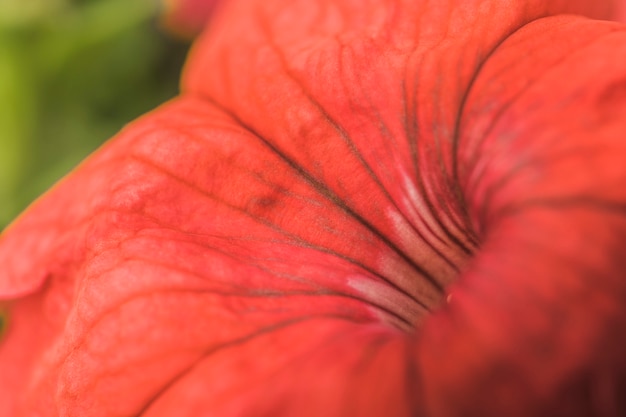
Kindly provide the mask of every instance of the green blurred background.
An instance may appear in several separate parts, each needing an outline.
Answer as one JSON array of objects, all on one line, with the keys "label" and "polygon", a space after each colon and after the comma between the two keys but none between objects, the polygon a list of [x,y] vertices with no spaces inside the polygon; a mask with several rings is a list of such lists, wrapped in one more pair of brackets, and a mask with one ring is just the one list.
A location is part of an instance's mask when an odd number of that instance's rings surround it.
[{"label": "green blurred background", "polygon": [[33,200],[128,122],[177,94],[179,76],[189,44],[173,38],[159,27],[160,0],[0,0],[0,231]]}]

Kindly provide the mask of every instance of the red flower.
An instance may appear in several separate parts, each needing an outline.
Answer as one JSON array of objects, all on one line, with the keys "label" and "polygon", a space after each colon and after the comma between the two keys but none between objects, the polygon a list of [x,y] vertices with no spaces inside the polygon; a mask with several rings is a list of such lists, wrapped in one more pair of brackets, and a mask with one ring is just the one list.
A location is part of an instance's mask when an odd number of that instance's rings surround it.
[{"label": "red flower", "polygon": [[337,0],[233,0],[224,4],[195,48],[186,70],[182,96],[132,124],[24,214],[0,239],[0,293],[10,320],[0,348],[0,416],[432,416],[620,416],[626,413],[626,28],[620,24],[580,17],[609,18],[613,10],[608,1],[560,0],[495,1]]}]

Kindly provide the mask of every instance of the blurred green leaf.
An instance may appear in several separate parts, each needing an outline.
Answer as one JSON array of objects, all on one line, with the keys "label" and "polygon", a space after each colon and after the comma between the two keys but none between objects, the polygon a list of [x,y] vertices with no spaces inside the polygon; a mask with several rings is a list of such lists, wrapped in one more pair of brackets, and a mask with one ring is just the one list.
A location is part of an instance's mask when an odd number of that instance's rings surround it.
[{"label": "blurred green leaf", "polygon": [[39,20],[51,15],[56,11],[67,5],[67,0],[0,0],[0,26],[5,28],[9,27],[30,26],[34,25]]},{"label": "blurred green leaf", "polygon": [[24,174],[22,163],[27,157],[32,130],[31,122],[35,117],[34,93],[32,89],[32,78],[30,74],[28,63],[18,45],[11,36],[0,37],[0,203],[0,224],[5,222],[12,217],[21,206],[15,197],[21,180]]},{"label": "blurred green leaf", "polygon": [[[154,0],[84,0],[64,1],[56,0],[53,5],[41,6],[38,12],[29,9],[21,14],[13,11],[13,22],[4,15],[0,22],[0,230],[30,202],[128,122],[177,94],[179,74],[188,46],[169,38],[158,30],[156,22],[159,4]],[[16,0],[0,0],[0,14],[14,6]]]}]

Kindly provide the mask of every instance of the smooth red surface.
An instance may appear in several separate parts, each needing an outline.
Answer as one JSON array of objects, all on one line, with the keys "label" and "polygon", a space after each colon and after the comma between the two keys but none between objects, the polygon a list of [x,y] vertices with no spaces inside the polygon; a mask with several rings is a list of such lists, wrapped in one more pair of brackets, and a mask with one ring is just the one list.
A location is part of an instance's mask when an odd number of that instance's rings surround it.
[{"label": "smooth red surface", "polygon": [[626,409],[626,65],[626,26],[598,19],[616,17],[618,3],[582,1],[388,1],[226,0],[195,46],[184,73],[181,96],[130,125],[19,218],[0,238],[0,296],[11,320],[0,349],[0,416],[418,416],[622,416]]}]

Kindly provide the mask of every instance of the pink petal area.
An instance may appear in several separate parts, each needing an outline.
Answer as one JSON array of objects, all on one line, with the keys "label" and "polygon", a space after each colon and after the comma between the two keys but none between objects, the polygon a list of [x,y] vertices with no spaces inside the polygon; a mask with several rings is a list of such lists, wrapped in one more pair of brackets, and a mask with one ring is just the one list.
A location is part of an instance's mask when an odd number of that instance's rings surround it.
[{"label": "pink petal area", "polygon": [[[593,22],[568,16],[535,20],[505,41],[485,64],[468,94],[459,141],[459,178],[484,243],[467,273],[451,288],[452,300],[447,309],[428,320],[423,330],[418,363],[424,375],[424,393],[431,415],[440,416],[623,416],[626,412],[626,279],[626,93],[626,60],[626,29],[623,25]],[[550,42],[544,42],[540,35],[548,33]],[[519,51],[529,51],[522,61]]]},{"label": "pink petal area", "polygon": [[[571,17],[530,21],[562,11],[610,18],[610,2],[527,1],[504,7],[498,2],[442,2],[435,8],[416,1],[350,1],[336,2],[235,0],[227,4],[196,49],[188,66],[183,96],[132,124],[23,215],[0,239],[0,296],[10,310],[11,323],[0,350],[0,416],[250,416],[472,416],[585,415],[619,416],[623,405],[615,398],[624,374],[625,284],[622,280],[626,175],[623,168],[623,64],[605,58],[623,55],[623,27]],[[444,288],[451,288],[451,304],[441,310]],[[579,172],[581,165],[594,173],[595,182]]]},{"label": "pink petal area", "polygon": [[[254,340],[279,329],[294,337],[293,344],[302,342],[301,355],[311,346],[297,335],[309,334],[311,327],[321,326],[323,335],[347,334],[337,347],[343,353],[352,345],[367,350],[372,337],[388,343],[403,337],[400,329],[410,330],[426,311],[435,307],[442,293],[432,283],[419,281],[409,286],[408,276],[420,276],[396,248],[325,193],[324,189],[282,158],[263,141],[211,105],[189,98],[175,101],[134,124],[82,166],[80,177],[89,187],[67,180],[41,201],[8,234],[2,244],[28,234],[31,215],[36,217],[41,232],[46,232],[44,220],[39,218],[47,199],[72,194],[80,187],[90,191],[88,211],[57,213],[67,225],[52,253],[72,253],[75,257],[55,260],[66,268],[47,272],[50,280],[39,297],[60,297],[55,287],[69,275],[73,286],[62,294],[62,309],[53,323],[38,323],[21,301],[15,303],[30,314],[14,322],[0,351],[1,367],[13,370],[0,378],[0,392],[18,392],[17,404],[4,403],[14,416],[45,412],[56,403],[58,415],[105,416],[135,414],[175,380],[193,372],[198,363],[210,362],[211,353],[248,343],[254,351]],[[33,345],[32,357],[15,364],[11,351],[27,337],[18,331],[28,326],[45,328],[45,340]],[[383,267],[393,263],[397,271],[406,271],[405,286],[392,282]],[[32,379],[20,382],[4,378],[26,369],[31,369]],[[258,371],[261,378],[272,364],[271,360]]]},{"label": "pink petal area", "polygon": [[150,417],[171,415],[194,416],[210,413],[231,416],[276,415],[312,417],[322,415],[340,416],[353,415],[357,416],[409,415],[413,406],[419,399],[415,394],[419,389],[415,371],[407,366],[407,358],[411,353],[405,337],[387,331],[377,326],[358,326],[337,321],[316,319],[283,328],[276,329],[207,356],[189,372],[176,381],[176,385],[152,404],[145,415]]}]

